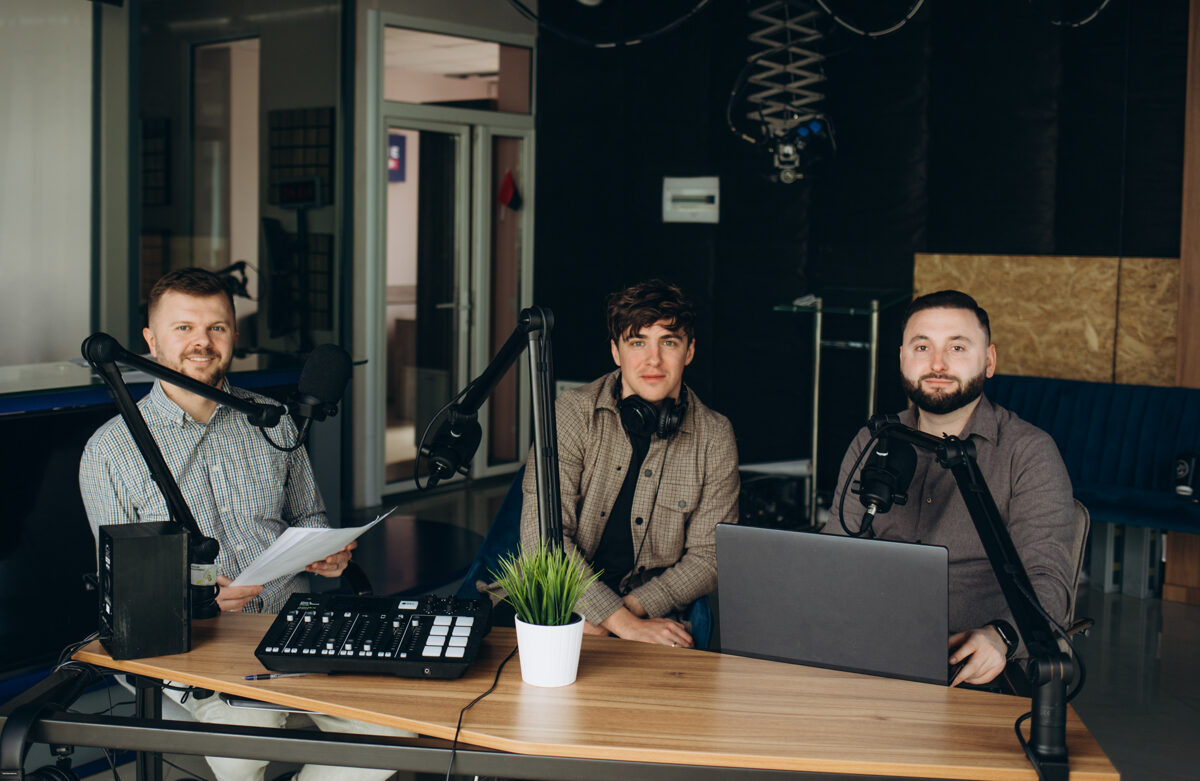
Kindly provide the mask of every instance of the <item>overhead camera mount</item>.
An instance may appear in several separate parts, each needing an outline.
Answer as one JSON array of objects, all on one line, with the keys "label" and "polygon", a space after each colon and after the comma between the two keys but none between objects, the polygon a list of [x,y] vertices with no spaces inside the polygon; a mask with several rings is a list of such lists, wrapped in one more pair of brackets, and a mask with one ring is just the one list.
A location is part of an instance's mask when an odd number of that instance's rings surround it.
[{"label": "overhead camera mount", "polygon": [[[826,79],[821,66],[825,58],[817,49],[824,36],[817,24],[823,12],[813,4],[796,0],[776,0],[751,7],[746,14],[759,27],[747,37],[755,48],[735,82],[727,106],[727,120],[731,130],[741,138],[766,150],[771,166],[770,179],[789,184],[805,177],[810,168],[833,151],[834,145],[831,124],[819,107],[825,96],[818,88]],[[743,91],[742,128],[733,120],[734,107]]]}]

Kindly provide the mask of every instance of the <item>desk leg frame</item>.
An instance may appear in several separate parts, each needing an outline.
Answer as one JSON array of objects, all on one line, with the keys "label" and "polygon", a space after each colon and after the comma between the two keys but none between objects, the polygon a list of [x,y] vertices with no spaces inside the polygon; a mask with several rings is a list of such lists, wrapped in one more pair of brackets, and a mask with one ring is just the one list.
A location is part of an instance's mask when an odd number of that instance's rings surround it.
[{"label": "desk leg frame", "polygon": [[[161,682],[136,675],[134,679],[135,689],[135,714],[137,718],[156,722],[162,720],[162,695]],[[138,781],[163,781],[163,765],[161,752],[151,752],[138,750],[136,757],[136,776]]]},{"label": "desk leg frame", "polygon": [[[283,729],[271,729],[57,712],[38,722],[31,730],[32,741],[103,747],[143,752],[233,756],[306,763],[331,764],[331,760],[346,766],[385,768],[444,774],[451,757],[449,741],[418,738],[392,738]],[[580,781],[607,781],[616,777],[628,781],[723,781],[727,779],[825,781],[836,779],[879,780],[878,776],[847,775],[606,760],[513,754],[470,747],[458,749],[454,763],[454,774],[529,779],[576,779]],[[7,719],[0,716],[0,729]]]}]

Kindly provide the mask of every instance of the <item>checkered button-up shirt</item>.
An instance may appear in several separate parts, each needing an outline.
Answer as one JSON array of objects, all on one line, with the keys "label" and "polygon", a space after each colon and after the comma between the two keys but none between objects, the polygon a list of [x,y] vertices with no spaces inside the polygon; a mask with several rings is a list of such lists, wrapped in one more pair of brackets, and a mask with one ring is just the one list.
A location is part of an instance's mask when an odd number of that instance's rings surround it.
[{"label": "checkered button-up shirt", "polygon": [[[146,423],[201,530],[221,544],[217,562],[219,572],[233,579],[289,526],[325,527],[329,525],[305,448],[287,454],[269,445],[241,412],[219,405],[206,425],[196,421],[168,397],[157,381],[148,395],[138,404]],[[171,520],[166,501],[155,483],[123,420],[118,415],[98,429],[86,445],[80,465],[80,488],[94,536],[104,524]],[[278,612],[293,592],[307,588],[304,574],[272,580],[244,609],[249,612]],[[269,433],[276,442],[284,445],[294,443],[297,431],[289,418]],[[271,399],[226,385],[225,390],[239,397],[267,403]]]}]

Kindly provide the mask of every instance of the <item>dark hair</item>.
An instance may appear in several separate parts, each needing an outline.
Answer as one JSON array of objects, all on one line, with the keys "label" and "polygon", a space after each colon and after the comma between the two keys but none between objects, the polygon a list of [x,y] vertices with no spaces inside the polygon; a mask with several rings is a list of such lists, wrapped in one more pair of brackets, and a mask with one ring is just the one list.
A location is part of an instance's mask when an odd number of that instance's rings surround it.
[{"label": "dark hair", "polygon": [[607,302],[607,319],[610,338],[618,344],[625,335],[638,332],[660,321],[667,321],[665,325],[670,331],[682,331],[690,343],[694,338],[695,308],[679,286],[655,278],[631,286],[610,295]]},{"label": "dark hair", "polygon": [[954,290],[944,290],[927,294],[914,299],[906,309],[901,329],[901,339],[911,317],[918,312],[929,309],[941,308],[969,310],[975,314],[986,335],[988,343],[991,344],[990,323],[988,314],[972,297],[960,291]]},{"label": "dark hair", "polygon": [[168,292],[175,292],[198,297],[206,297],[216,295],[225,295],[236,318],[236,311],[232,295],[219,276],[210,271],[195,267],[189,267],[170,272],[159,279],[151,289],[148,296],[147,313],[148,321],[152,316],[153,312],[162,296]]}]

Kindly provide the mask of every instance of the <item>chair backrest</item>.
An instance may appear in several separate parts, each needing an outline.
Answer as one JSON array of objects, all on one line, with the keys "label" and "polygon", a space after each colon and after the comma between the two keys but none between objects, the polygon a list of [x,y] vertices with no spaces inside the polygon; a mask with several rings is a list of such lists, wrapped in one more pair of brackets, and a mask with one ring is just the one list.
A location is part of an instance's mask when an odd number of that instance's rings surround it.
[{"label": "chair backrest", "polygon": [[490,572],[498,568],[500,556],[518,551],[520,543],[520,523],[523,494],[522,488],[525,470],[523,465],[516,473],[476,556],[464,577],[456,596],[460,598],[478,598],[480,594],[477,588],[477,581],[492,582]]},{"label": "chair backrest", "polygon": [[1074,556],[1075,569],[1070,591],[1066,624],[1070,625],[1074,619],[1075,606],[1079,584],[1085,556],[1090,526],[1090,514],[1085,505],[1076,498],[1075,501],[1077,521],[1071,551]]}]

